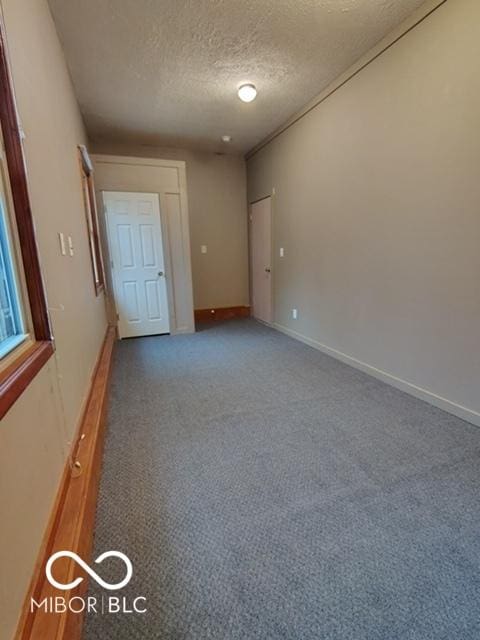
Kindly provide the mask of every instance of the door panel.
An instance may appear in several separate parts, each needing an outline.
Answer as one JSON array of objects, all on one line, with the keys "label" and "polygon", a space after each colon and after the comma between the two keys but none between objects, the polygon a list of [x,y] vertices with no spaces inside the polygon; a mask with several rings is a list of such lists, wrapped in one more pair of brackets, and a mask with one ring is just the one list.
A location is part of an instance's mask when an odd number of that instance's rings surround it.
[{"label": "door panel", "polygon": [[123,281],[123,292],[124,304],[122,304],[122,308],[124,311],[126,319],[130,322],[140,322],[140,316],[137,289],[137,283],[134,281]]},{"label": "door panel", "polygon": [[272,293],[271,270],[272,250],[271,227],[271,198],[269,197],[251,205],[250,243],[251,251],[252,306],[253,316],[262,321],[268,323],[272,323]]},{"label": "door panel", "polygon": [[140,224],[140,231],[142,254],[143,267],[155,267],[157,263],[156,264],[155,246],[154,229],[152,225]]},{"label": "door panel", "polygon": [[160,309],[161,307],[159,297],[159,292],[158,281],[152,280],[145,282],[145,289],[147,304],[147,316],[149,320],[157,320],[161,319],[161,313]]},{"label": "door panel", "polygon": [[169,333],[168,299],[166,286],[159,199],[157,194],[104,192],[103,195],[107,217],[108,236],[117,311],[119,316],[119,334],[121,338],[128,337]]},{"label": "door panel", "polygon": [[152,207],[152,203],[149,201],[144,200],[140,200],[138,203],[138,211],[140,215],[151,215],[153,212]]},{"label": "door panel", "polygon": [[121,268],[125,268],[134,267],[132,235],[132,230],[130,225],[120,224],[117,227],[118,245]]}]

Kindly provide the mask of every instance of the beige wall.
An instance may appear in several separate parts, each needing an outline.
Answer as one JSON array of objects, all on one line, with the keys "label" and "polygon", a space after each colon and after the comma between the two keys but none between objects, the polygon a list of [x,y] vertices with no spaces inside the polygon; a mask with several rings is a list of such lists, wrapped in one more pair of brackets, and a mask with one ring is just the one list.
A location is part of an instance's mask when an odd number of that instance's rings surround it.
[{"label": "beige wall", "polygon": [[[124,146],[97,142],[90,145],[95,153],[179,160],[186,161],[189,209],[194,305],[196,309],[244,305],[248,304],[248,252],[245,161],[237,156],[221,155],[180,149]],[[201,254],[201,245],[207,245],[207,254]]]},{"label": "beige wall", "polygon": [[[440,8],[316,108],[251,157],[247,163],[249,202],[274,191],[274,267],[275,321],[277,325],[371,372],[471,420],[480,421],[480,287],[480,138],[478,134],[480,106],[479,41],[480,3],[476,0],[452,0]],[[292,320],[292,307],[299,310],[298,320]],[[285,247],[285,258],[279,258],[279,247]]]},{"label": "beige wall", "polygon": [[[89,386],[90,377],[106,330],[104,295],[95,298],[76,150],[77,144],[85,142],[86,137],[53,23],[46,0],[2,0],[6,28],[19,112],[25,133],[25,148],[31,200],[56,347],[56,354],[0,422],[0,640],[9,640],[13,633],[72,438],[76,429]],[[57,234],[60,230],[72,236],[75,248],[75,257],[60,256]]]}]

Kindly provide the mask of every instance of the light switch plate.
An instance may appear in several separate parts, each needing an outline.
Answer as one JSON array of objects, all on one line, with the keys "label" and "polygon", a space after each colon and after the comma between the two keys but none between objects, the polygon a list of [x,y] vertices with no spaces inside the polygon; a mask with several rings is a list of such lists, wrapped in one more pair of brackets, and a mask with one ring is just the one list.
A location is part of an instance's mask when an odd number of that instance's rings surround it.
[{"label": "light switch plate", "polygon": [[292,318],[296,320],[297,318],[298,320],[298,310],[296,309],[292,309]]},{"label": "light switch plate", "polygon": [[280,253],[279,251],[280,257],[284,257],[284,248],[282,248],[284,247],[280,248]]},{"label": "light switch plate", "polygon": [[58,235],[60,247],[61,255],[65,256],[66,254],[66,248],[64,234],[61,232],[59,232]]},{"label": "light switch plate", "polygon": [[70,257],[74,255],[74,250],[72,237],[69,234],[68,239],[68,243]]},{"label": "light switch plate", "polygon": [[201,245],[201,252],[202,254],[206,254],[207,252],[207,246],[205,245]]}]

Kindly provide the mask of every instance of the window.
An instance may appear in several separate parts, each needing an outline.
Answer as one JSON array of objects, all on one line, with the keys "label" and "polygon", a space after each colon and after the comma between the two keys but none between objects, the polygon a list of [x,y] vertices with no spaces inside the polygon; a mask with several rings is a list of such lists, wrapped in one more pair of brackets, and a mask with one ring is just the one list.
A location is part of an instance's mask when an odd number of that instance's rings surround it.
[{"label": "window", "polygon": [[10,221],[7,215],[7,202],[2,175],[0,179],[0,359],[2,359],[24,341],[27,337],[18,280],[14,256],[15,255],[10,227]]},{"label": "window", "polygon": [[36,242],[28,192],[21,134],[7,58],[3,24],[0,20],[0,140],[3,144],[0,153],[0,420],[54,352]]},{"label": "window", "polygon": [[97,297],[104,288],[104,274],[99,235],[98,226],[98,221],[93,178],[93,166],[85,146],[79,146],[80,162],[84,200],[87,223],[94,284]]}]

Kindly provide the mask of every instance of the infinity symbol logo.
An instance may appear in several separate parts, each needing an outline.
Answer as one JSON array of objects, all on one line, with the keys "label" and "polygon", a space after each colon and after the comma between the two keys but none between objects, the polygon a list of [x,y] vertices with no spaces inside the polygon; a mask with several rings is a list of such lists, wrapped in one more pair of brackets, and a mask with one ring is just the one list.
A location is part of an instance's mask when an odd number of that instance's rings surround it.
[{"label": "infinity symbol logo", "polygon": [[46,566],[46,574],[47,578],[52,585],[58,589],[65,590],[72,589],[83,581],[83,577],[80,576],[71,582],[66,584],[59,583],[52,577],[52,566],[57,559],[63,557],[68,557],[72,559],[84,569],[99,585],[108,590],[115,590],[120,589],[127,585],[131,578],[133,573],[132,563],[126,555],[118,551],[107,551],[100,555],[95,561],[96,565],[102,563],[106,558],[115,557],[122,559],[126,566],[127,570],[125,578],[121,582],[114,584],[110,584],[106,582],[81,559],[76,553],[66,550],[54,553],[49,559]]}]

